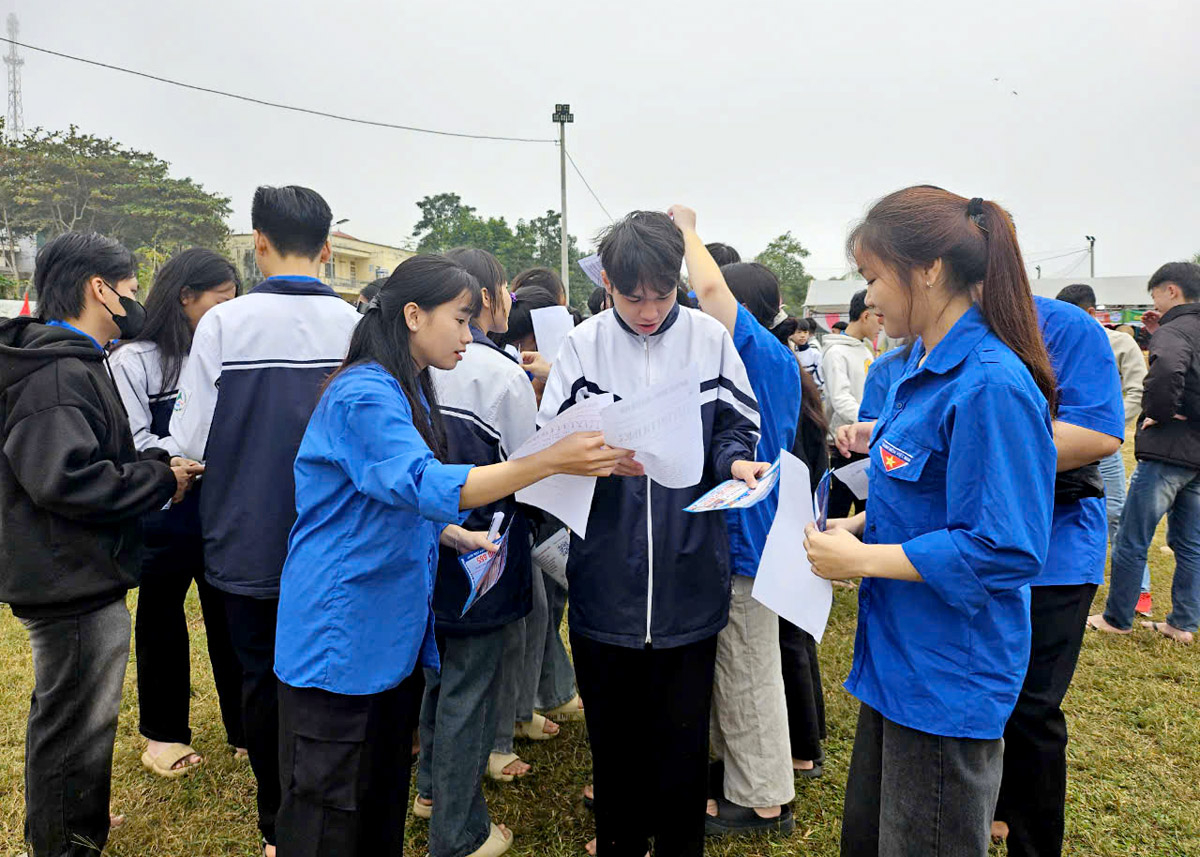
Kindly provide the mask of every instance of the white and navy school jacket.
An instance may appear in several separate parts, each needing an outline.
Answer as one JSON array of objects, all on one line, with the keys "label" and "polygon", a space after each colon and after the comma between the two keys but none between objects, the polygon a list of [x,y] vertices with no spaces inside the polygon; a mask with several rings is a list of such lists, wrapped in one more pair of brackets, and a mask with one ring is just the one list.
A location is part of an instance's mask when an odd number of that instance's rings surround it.
[{"label": "white and navy school jacket", "polygon": [[[165,449],[172,457],[184,454],[170,433],[170,420],[178,394],[178,381],[173,382],[169,389],[165,387],[161,354],[157,345],[148,341],[133,341],[119,346],[109,357],[109,365],[128,417],[135,447],[140,451],[152,448]],[[144,519],[145,534],[148,542],[185,537],[200,538],[199,501],[202,482],[196,482],[180,503],[171,505],[169,509],[148,514]],[[181,360],[180,377],[186,365],[187,355]]]},{"label": "white and navy school jacket", "polygon": [[[537,402],[530,380],[518,364],[476,328],[472,328],[473,340],[467,347],[462,359],[453,370],[430,369],[438,405],[448,438],[445,463],[485,466],[507,460],[536,430]],[[464,616],[460,616],[469,590],[455,550],[441,547],[434,596],[434,607],[439,633],[454,635],[478,634],[499,628],[527,615],[532,608],[532,572],[528,520],[512,496],[471,511],[463,525],[466,529],[488,531],[494,512],[505,512],[504,526],[510,528],[505,572],[498,583]]]},{"label": "white and navy school jacket", "polygon": [[215,307],[205,314],[196,330],[189,360],[181,376],[170,432],[183,454],[206,463],[201,504],[207,580],[222,591],[259,598],[278,598],[279,578],[286,555],[289,531],[296,518],[293,464],[302,438],[325,380],[343,360],[360,314],[327,286],[312,277],[271,277],[242,297]]},{"label": "white and navy school jacket", "polygon": [[734,460],[754,460],[759,433],[758,406],[743,363],[726,328],[709,315],[677,305],[654,334],[644,337],[628,327],[614,310],[604,311],[573,330],[564,342],[543,393],[538,422],[544,423],[587,396],[610,393],[622,399],[674,377],[693,364],[700,376],[705,468],[701,482],[688,489],[668,489],[645,477],[613,477],[597,480],[585,541],[573,535],[568,562],[570,624],[573,631],[600,642],[636,648],[681,646],[713,636],[727,623],[730,587],[730,560],[724,515],[686,513],[682,509],[719,482],[728,479]]}]

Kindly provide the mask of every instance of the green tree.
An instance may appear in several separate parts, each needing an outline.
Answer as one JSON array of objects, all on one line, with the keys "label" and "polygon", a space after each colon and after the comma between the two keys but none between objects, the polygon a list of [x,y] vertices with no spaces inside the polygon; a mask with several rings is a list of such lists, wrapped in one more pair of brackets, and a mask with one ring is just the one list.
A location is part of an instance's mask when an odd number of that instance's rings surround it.
[{"label": "green tree", "polygon": [[803,260],[809,256],[809,251],[788,231],[771,241],[765,249],[755,257],[755,261],[760,263],[771,269],[779,279],[784,303],[793,315],[797,313],[805,301],[809,285],[813,278],[806,272]]},{"label": "green tree", "polygon": [[[513,229],[503,217],[484,218],[477,214],[476,208],[466,204],[456,193],[442,193],[424,198],[416,203],[422,214],[412,233],[418,240],[418,252],[440,253],[461,245],[487,250],[495,255],[511,277],[528,268],[542,266],[558,270],[561,263],[561,230],[559,213],[549,210],[544,215],[527,220],[519,219]],[[581,256],[576,236],[569,236],[569,263],[573,266]],[[583,277],[576,268],[573,272]]]},{"label": "green tree", "polygon": [[48,239],[70,230],[96,231],[117,239],[150,263],[147,272],[152,276],[161,260],[190,245],[221,249],[229,232],[224,220],[231,212],[229,198],[208,192],[191,178],[173,178],[168,164],[151,153],[126,148],[112,139],[95,137],[72,126],[66,131],[33,130],[21,138],[0,140],[0,227],[4,228],[11,270],[11,245],[18,237],[38,235]]}]

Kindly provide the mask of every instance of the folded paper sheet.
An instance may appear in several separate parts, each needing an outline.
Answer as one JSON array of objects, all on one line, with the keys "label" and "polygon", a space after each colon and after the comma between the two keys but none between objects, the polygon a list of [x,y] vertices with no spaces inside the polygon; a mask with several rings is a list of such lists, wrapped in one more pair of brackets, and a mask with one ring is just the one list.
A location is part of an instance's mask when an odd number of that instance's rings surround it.
[{"label": "folded paper sheet", "polygon": [[[595,477],[573,476],[560,474],[542,480],[516,493],[517,501],[545,510],[558,518],[581,537],[585,537],[595,485]],[[576,432],[601,430],[601,411],[613,403],[613,394],[604,394],[585,399],[557,416],[537,432],[510,457],[516,459],[531,455]]]},{"label": "folded paper sheet", "polygon": [[805,527],[814,521],[814,505],[807,465],[786,451],[780,454],[779,505],[763,551],[752,592],[754,598],[781,616],[807,632],[820,642],[826,627],[832,603],[832,587],[829,581],[819,577],[812,572],[804,547]]}]

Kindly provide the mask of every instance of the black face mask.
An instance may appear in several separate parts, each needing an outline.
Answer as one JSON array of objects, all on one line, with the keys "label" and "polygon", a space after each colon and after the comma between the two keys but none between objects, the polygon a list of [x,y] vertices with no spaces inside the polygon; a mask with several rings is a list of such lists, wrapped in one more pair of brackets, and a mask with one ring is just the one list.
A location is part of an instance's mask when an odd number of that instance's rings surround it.
[{"label": "black face mask", "polygon": [[121,316],[114,313],[106,307],[118,328],[119,332],[119,339],[126,340],[136,338],[143,329],[145,321],[145,309],[139,302],[132,298],[121,295],[111,286],[104,284],[118,296],[120,305],[125,310],[125,315]]}]

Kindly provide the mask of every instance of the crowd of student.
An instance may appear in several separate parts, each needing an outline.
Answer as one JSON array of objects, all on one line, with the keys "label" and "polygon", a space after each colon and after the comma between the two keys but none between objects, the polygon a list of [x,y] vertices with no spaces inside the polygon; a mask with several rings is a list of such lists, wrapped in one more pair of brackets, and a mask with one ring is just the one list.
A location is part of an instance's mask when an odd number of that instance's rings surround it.
[{"label": "crowd of student", "polygon": [[[529,775],[513,739],[553,740],[563,719],[585,719],[592,756],[596,840],[587,847],[602,857],[699,857],[706,836],[792,830],[796,779],[823,775],[824,706],[815,640],[751,597],[777,499],[725,513],[686,514],[683,508],[726,478],[754,482],[783,451],[803,459],[816,485],[828,466],[870,458],[869,506],[835,480],[826,529],[808,528],[805,544],[813,574],[859,588],[858,626],[847,688],[861,703],[843,815],[843,855],[987,854],[990,835],[1007,836],[1010,855],[1060,854],[1066,793],[1066,727],[1061,708],[1087,626],[1128,634],[1152,532],[1167,511],[1177,564],[1171,615],[1154,629],[1188,643],[1200,617],[1200,429],[1200,266],[1170,263],[1152,277],[1150,371],[1130,338],[1098,324],[1091,290],[1074,286],[1055,301],[1032,297],[1010,215],[997,204],[922,185],[877,201],[846,244],[868,287],[853,296],[846,328],[817,342],[815,321],[788,318],[774,273],[698,236],[694,211],[632,212],[601,237],[602,284],[556,355],[538,353],[532,311],[567,304],[560,279],[545,268],[510,275],[480,247],[412,257],[348,305],[316,276],[329,256],[330,207],[304,187],[258,188],[252,206],[256,262],[266,278],[244,295],[236,269],[210,250],[185,250],[161,268],[143,308],[130,252],[106,237],[68,232],[41,248],[35,275],[39,314],[0,324],[0,596],[29,630],[35,672],[26,743],[26,839],[35,857],[102,850],[108,837],[112,756],[131,631],[124,595],[139,584],[135,639],[143,765],[161,777],[179,777],[205,761],[191,745],[186,590],[196,582],[228,746],[254,769],[263,851],[267,856],[401,854],[414,752],[418,755],[412,815],[428,821],[432,857],[489,857],[509,850],[514,834],[491,818],[481,783]],[[630,451],[609,447],[600,432],[577,432],[528,457],[511,457],[545,423],[593,395],[629,398],[693,368],[699,376],[704,476],[688,489],[658,485]],[[533,550],[564,531],[561,521],[516,501],[516,491],[555,474],[598,477],[585,539],[571,533],[566,583],[533,560]],[[475,605],[458,557],[495,545],[495,521],[504,522],[505,574]],[[1119,445],[1137,420],[1138,467],[1126,497]],[[1087,618],[1113,540],[1113,579],[1105,615]],[[901,346],[875,357],[879,329]],[[571,656],[558,633],[566,609]]]}]

